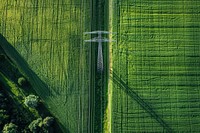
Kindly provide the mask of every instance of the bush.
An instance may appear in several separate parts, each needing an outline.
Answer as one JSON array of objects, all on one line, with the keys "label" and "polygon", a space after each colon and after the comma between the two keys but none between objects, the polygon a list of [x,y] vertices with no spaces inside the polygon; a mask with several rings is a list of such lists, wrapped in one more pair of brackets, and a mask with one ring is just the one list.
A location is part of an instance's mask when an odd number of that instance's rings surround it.
[{"label": "bush", "polygon": [[24,103],[27,107],[34,108],[36,108],[38,104],[39,100],[39,97],[34,95],[30,95],[26,97]]},{"label": "bush", "polygon": [[9,117],[6,113],[6,110],[2,109],[0,109],[0,125],[4,123],[7,123],[9,119]]},{"label": "bush", "polygon": [[43,119],[43,125],[46,127],[48,127],[52,125],[54,121],[54,118],[52,117],[47,117]]},{"label": "bush", "polygon": [[5,124],[3,129],[3,133],[17,133],[17,126],[15,124],[11,123],[7,124]]},{"label": "bush", "polygon": [[0,98],[4,98],[4,94],[0,92]]},{"label": "bush", "polygon": [[42,126],[42,118],[39,118],[35,120],[30,123],[28,127],[29,127],[30,131],[34,133],[38,132]]},{"label": "bush", "polygon": [[24,77],[20,77],[18,80],[18,84],[21,86],[25,86],[27,82],[27,81]]}]

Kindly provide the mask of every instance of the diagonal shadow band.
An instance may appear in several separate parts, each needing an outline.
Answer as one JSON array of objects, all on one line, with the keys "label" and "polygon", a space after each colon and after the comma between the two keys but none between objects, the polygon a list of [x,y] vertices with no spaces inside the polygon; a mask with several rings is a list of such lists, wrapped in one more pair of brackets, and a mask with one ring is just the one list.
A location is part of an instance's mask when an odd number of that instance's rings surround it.
[{"label": "diagonal shadow band", "polygon": [[[0,49],[2,53],[6,55],[6,56],[17,68],[26,78],[29,81],[33,88],[43,101],[45,101],[45,107],[50,110],[51,114],[53,112],[51,106],[53,105],[57,105],[57,104],[53,98],[49,97],[49,89],[50,89],[47,84],[38,77],[34,71],[30,68],[28,64],[25,60],[12,45],[8,42],[4,36],[0,33]],[[66,126],[64,127],[60,121],[56,121],[59,123],[59,128],[64,131],[68,133],[70,132]],[[57,110],[55,107],[54,111]],[[55,93],[57,92],[53,91],[51,91]],[[51,107],[51,111],[50,109]]]},{"label": "diagonal shadow band", "polygon": [[40,95],[43,100],[44,100],[48,99],[47,95],[43,95],[48,93],[48,86],[33,72],[26,61],[24,59],[17,51],[6,39],[1,33],[0,36],[0,47],[6,55],[10,61],[14,63],[19,70],[28,80],[34,88],[36,92]]},{"label": "diagonal shadow band", "polygon": [[120,90],[121,89],[134,100],[148,113],[152,116],[151,117],[155,119],[166,131],[166,132],[170,133],[174,132],[173,131],[165,121],[156,113],[150,105],[146,102],[135,92],[129,87],[128,86],[117,74],[114,70],[110,70],[111,75],[110,77],[113,81],[113,83],[115,83],[120,86]]}]

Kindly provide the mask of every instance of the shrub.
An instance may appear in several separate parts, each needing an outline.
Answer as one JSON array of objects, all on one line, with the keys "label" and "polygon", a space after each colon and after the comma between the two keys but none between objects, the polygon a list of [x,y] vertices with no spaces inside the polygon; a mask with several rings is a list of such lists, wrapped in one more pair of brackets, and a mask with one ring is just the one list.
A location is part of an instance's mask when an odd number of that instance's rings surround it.
[{"label": "shrub", "polygon": [[38,104],[39,100],[39,97],[34,95],[30,95],[26,97],[24,103],[27,107],[34,108],[36,108]]},{"label": "shrub", "polygon": [[21,86],[25,86],[27,82],[25,78],[24,77],[20,77],[19,79],[18,77],[18,84]]},{"label": "shrub", "polygon": [[10,116],[6,115],[6,110],[2,109],[0,109],[0,125],[4,123],[7,123],[9,118],[9,117]]},{"label": "shrub", "polygon": [[15,124],[11,123],[7,124],[5,124],[3,128],[3,133],[17,133],[17,126]]},{"label": "shrub", "polygon": [[39,118],[35,120],[30,123],[28,127],[29,128],[31,132],[35,133],[39,131],[42,126],[42,118]]},{"label": "shrub", "polygon": [[52,117],[47,117],[43,119],[43,125],[46,127],[48,127],[52,125],[54,121],[54,118]]},{"label": "shrub", "polygon": [[0,98],[4,98],[4,94],[2,93],[0,93]]}]

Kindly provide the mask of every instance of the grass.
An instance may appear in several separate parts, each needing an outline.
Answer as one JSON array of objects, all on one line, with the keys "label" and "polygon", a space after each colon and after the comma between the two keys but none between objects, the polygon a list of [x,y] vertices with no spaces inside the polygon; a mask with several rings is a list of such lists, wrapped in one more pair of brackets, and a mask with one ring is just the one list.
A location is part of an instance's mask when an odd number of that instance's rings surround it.
[{"label": "grass", "polygon": [[[104,124],[104,133],[111,133],[112,131],[112,97],[113,91],[112,80],[109,78],[112,76],[112,72],[111,71],[113,67],[112,52],[112,45],[116,43],[110,42],[108,47],[109,49],[109,54],[108,59],[109,63],[108,67],[109,65],[109,72],[108,77],[109,75],[108,82],[108,91],[107,89],[108,95],[107,93],[108,97],[107,96],[108,103],[106,108],[105,119],[106,117]],[[108,8],[108,10],[109,8],[108,13],[109,18],[108,16],[109,23],[108,26],[109,32],[113,33],[113,29],[112,25],[113,21],[112,22],[113,18],[113,2],[114,1],[110,0],[108,4],[109,5]],[[112,35],[111,33],[109,36],[110,41],[111,40],[113,40]]]},{"label": "grass", "polygon": [[[17,50],[23,57],[28,64],[23,65],[24,61],[19,60],[19,56],[15,55],[8,49],[7,54],[8,52],[13,59],[12,60],[20,66],[21,70],[32,83],[39,96],[44,100],[47,107],[60,123],[63,127],[64,132],[87,132],[88,94],[88,74],[87,76],[88,68],[88,45],[83,44],[83,31],[89,31],[90,27],[88,15],[89,11],[88,7],[89,0],[83,1],[64,0],[55,1],[51,0],[37,1],[10,1],[0,0],[1,4],[0,8],[1,12],[1,17],[0,21],[1,27],[0,31]],[[28,69],[32,69],[35,73],[32,72]],[[42,81],[38,79],[42,79]]]},{"label": "grass", "polygon": [[[93,131],[98,132],[103,130],[106,132],[163,132],[165,130],[148,111],[144,110],[140,105],[122,90],[120,85],[113,83],[111,93],[113,94],[107,94],[108,73],[100,77],[95,75],[95,67],[90,64],[95,64],[96,56],[96,46],[84,44],[84,39],[83,32],[94,30],[107,30],[108,14],[103,15],[104,17],[100,22],[100,16],[106,12],[108,8],[101,7],[101,11],[96,8],[103,3],[106,7],[109,4],[104,1],[94,1],[62,0],[24,1],[0,0],[0,24],[1,28],[0,31],[18,51],[19,54],[10,47],[1,44],[5,51],[20,70],[28,79],[34,87],[37,93],[45,102],[46,106],[57,118],[63,128],[63,132],[88,132]],[[141,1],[123,0],[112,0],[112,22],[111,31],[118,33],[112,38],[118,42],[111,44],[112,68],[122,81],[146,103],[151,106],[153,111],[175,132],[195,132],[199,131],[199,120],[198,105],[199,93],[199,18],[199,1],[153,1],[145,0]],[[109,61],[108,46],[103,46],[105,68],[108,68]],[[102,80],[100,87],[98,87],[98,81]],[[107,106],[107,95],[110,99]],[[95,102],[100,105],[95,107]],[[91,94],[96,96],[90,98]],[[99,97],[99,93],[104,94]],[[98,91],[92,91],[96,88]],[[90,114],[94,108],[95,111]],[[112,123],[109,128],[109,122]]]},{"label": "grass", "polygon": [[[113,0],[113,15],[113,31],[118,33],[114,39],[117,39],[117,44],[112,44],[113,50],[112,54],[113,60],[113,68],[121,80],[141,97],[161,118],[175,132],[198,132],[199,128],[199,118],[200,114],[198,112],[199,107],[197,106],[199,94],[199,83],[197,79],[199,79],[199,41],[198,37],[199,25],[199,16],[196,12],[196,9],[200,3],[191,1],[135,1],[125,0],[127,1]],[[142,109],[138,103],[125,93],[123,91],[119,85],[113,83],[112,118],[112,132],[158,132],[166,131],[148,112]],[[192,117],[194,115],[197,117]]]},{"label": "grass", "polygon": [[[109,57],[108,55],[109,47],[105,42],[103,45],[103,50],[104,70],[102,73],[98,73],[97,70],[96,66],[97,62],[97,47],[98,47],[97,43],[91,43],[90,46],[90,72],[89,70],[90,78],[90,89],[89,87],[90,92],[89,105],[90,103],[89,109],[90,107],[89,114],[89,132],[93,132],[98,133],[103,132],[105,128],[105,125],[107,122],[106,110],[108,102],[107,98],[108,94],[108,75]],[[91,19],[91,31],[102,30],[108,30],[108,26],[106,22],[107,22],[108,16],[107,12],[108,8],[108,1],[100,0],[92,0],[91,3],[91,15],[90,13]],[[96,35],[91,35],[92,38],[98,36]]]}]

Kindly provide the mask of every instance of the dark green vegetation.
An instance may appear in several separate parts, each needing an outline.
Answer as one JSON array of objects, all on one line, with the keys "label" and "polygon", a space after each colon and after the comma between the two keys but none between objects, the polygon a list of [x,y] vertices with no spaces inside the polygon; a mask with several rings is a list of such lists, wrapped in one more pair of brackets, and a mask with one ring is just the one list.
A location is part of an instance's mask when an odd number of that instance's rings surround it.
[{"label": "dark green vegetation", "polygon": [[[105,116],[105,112],[107,105],[107,92],[108,72],[109,60],[108,55],[109,47],[107,43],[103,44],[103,60],[104,68],[103,72],[98,72],[97,69],[97,65],[98,43],[94,42],[96,43],[90,43],[90,71],[90,90],[89,94],[90,94],[89,100],[90,102],[89,119],[89,123],[90,127],[89,132],[93,133],[99,133],[103,132],[104,128]],[[91,3],[91,31],[95,31],[100,30],[107,31],[108,29],[108,23],[107,25],[108,17],[108,1],[104,0],[92,0]],[[97,37],[97,34],[95,34],[90,36],[92,37],[90,38]]]},{"label": "dark green vegetation", "polygon": [[[0,0],[0,33],[4,35],[10,43],[5,40],[1,42],[0,55],[0,83],[1,92],[0,96],[2,104],[0,105],[1,131],[6,123],[5,130],[15,130],[22,131],[43,132],[48,129],[49,131],[53,130],[48,128],[52,121],[56,121],[54,125],[57,133],[62,132],[57,130],[60,126],[64,133],[82,133],[92,132],[96,133],[103,132],[105,128],[104,125],[111,125],[113,133],[121,132],[199,132],[200,122],[199,102],[200,94],[199,80],[200,74],[200,54],[199,8],[200,3],[196,0],[171,0],[167,1],[159,0],[112,0],[112,24],[110,29],[118,34],[112,38],[117,41],[112,47],[112,66],[111,77],[113,83],[111,108],[107,108],[107,114],[104,113],[107,105],[107,89],[109,65],[109,45],[103,43],[104,72],[98,73],[96,68],[97,60],[97,43],[85,44],[83,40],[95,37],[97,35],[85,36],[82,33],[86,31],[103,30],[108,30],[108,0]],[[29,99],[24,105],[24,98],[31,94],[39,96],[39,105],[36,107],[37,98]],[[109,117],[112,116],[112,121],[107,121],[105,117]],[[47,116],[52,114],[55,118],[53,120]]]},{"label": "dark green vegetation", "polygon": [[[36,94],[35,91],[30,83],[23,78],[20,78],[24,76],[22,75],[23,71],[19,70],[17,65],[14,63],[16,63],[10,54],[5,51],[9,50],[6,48],[10,48],[10,52],[11,50],[13,55],[17,53],[10,45],[1,34],[0,36],[0,99],[1,103],[0,108],[0,130],[4,133],[13,132],[11,133],[24,132],[29,132],[33,129],[27,127],[37,118],[44,118],[44,121],[39,128],[34,132],[49,132],[60,131],[59,126],[50,122],[52,127],[54,128],[54,130],[52,129],[48,126],[46,126],[49,122],[46,120],[50,117],[46,117],[50,115],[51,115],[42,103],[38,99],[36,103],[32,102],[32,104],[29,103],[31,102],[26,102],[26,96],[30,95],[35,97],[37,97],[32,94]],[[22,59],[19,55],[18,59],[22,61]],[[24,100],[25,102],[30,104],[24,104]],[[35,108],[29,108],[29,106],[33,107]],[[17,84],[20,83],[20,85]]]},{"label": "dark green vegetation", "polygon": [[25,78],[24,77],[20,77],[19,79],[18,77],[18,84],[21,86],[26,86],[27,82]]},{"label": "dark green vegetation", "polygon": [[117,32],[117,36],[113,38],[117,40],[117,43],[113,43],[113,50],[112,54],[113,60],[113,77],[112,120],[112,133],[125,132],[199,132],[200,128],[200,114],[199,109],[200,86],[199,82],[200,76],[200,25],[199,21],[200,19],[199,8],[200,2],[191,0],[187,1],[183,0],[175,1],[165,1],[159,0],[155,1],[145,0],[113,0],[113,32]]},{"label": "dark green vegetation", "polygon": [[18,129],[17,125],[16,125],[12,123],[8,123],[10,124],[5,124],[4,128],[3,129],[3,133],[17,133],[17,127]]},{"label": "dark green vegetation", "polygon": [[54,122],[54,121],[53,117],[47,117],[43,119],[42,118],[38,118],[35,120],[34,120],[30,123],[28,127],[31,132],[36,133],[48,133],[57,132],[61,132],[57,130],[54,130],[56,129],[52,126]]},{"label": "dark green vegetation", "polygon": [[88,74],[89,70],[89,45],[83,43],[83,31],[90,31],[90,18],[88,14],[90,14],[90,1],[88,0],[81,1],[75,0],[29,0],[31,1],[23,0],[18,1],[8,0],[0,0],[0,23],[1,27],[0,31],[18,51],[23,57],[28,64],[31,70],[35,71],[34,75],[30,70],[24,69],[25,64],[16,58],[18,56],[11,56],[17,60],[19,68],[25,73],[24,76],[29,77],[26,79],[33,82],[31,83],[39,97],[43,100],[45,105],[61,124],[63,128],[63,132],[70,132],[74,133],[81,132],[87,132],[89,128],[88,125],[88,106],[89,78]]}]

